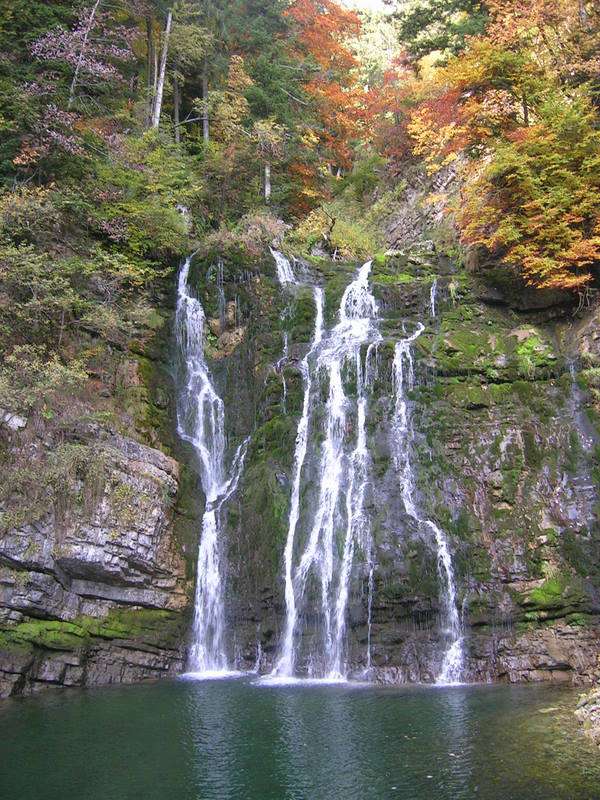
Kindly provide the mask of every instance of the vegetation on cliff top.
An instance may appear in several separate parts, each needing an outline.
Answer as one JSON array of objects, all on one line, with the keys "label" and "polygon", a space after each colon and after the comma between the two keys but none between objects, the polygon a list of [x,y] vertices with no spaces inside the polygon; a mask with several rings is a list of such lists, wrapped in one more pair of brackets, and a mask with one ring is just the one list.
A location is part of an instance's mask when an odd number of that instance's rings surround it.
[{"label": "vegetation on cliff top", "polygon": [[[598,131],[598,54],[600,19],[597,3],[537,0],[525,4],[507,0],[461,3],[420,0],[416,10],[402,14],[402,30],[409,36],[408,49],[418,57],[427,53],[429,59],[418,62],[418,76],[404,82],[405,126],[413,141],[413,151],[424,159],[431,173],[450,166],[458,169],[463,187],[459,197],[450,199],[447,206],[454,211],[463,243],[485,248],[508,264],[515,265],[529,283],[540,287],[581,288],[593,282],[600,253],[600,135]],[[429,26],[418,30],[417,20],[424,19]],[[437,36],[427,35],[430,29],[440,31]],[[477,36],[466,36],[466,31],[477,31]]]},{"label": "vegetation on cliff top", "polygon": [[0,345],[5,355],[0,370],[0,408],[32,413],[47,423],[78,414],[77,398],[85,404],[104,394],[122,416],[128,408],[118,397],[124,352],[142,353],[165,321],[155,310],[165,302],[165,281],[182,255],[201,242],[208,259],[223,251],[239,262],[257,257],[270,239],[295,226],[289,245],[308,251],[316,247],[347,259],[363,257],[385,247],[380,223],[404,186],[397,176],[418,168],[459,170],[460,197],[443,197],[464,243],[488,250],[535,285],[581,289],[591,284],[600,251],[597,77],[598,12],[595,3],[535,0],[526,7],[511,0],[418,0],[391,15],[352,13],[333,0],[203,0],[47,3],[18,1],[4,4],[0,29],[0,182]]}]

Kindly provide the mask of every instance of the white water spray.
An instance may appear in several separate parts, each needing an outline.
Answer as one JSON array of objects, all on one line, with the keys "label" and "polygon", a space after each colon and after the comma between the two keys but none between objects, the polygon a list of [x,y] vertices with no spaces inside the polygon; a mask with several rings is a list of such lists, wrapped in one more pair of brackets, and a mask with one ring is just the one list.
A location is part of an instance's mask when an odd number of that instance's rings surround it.
[{"label": "white water spray", "polygon": [[283,351],[282,356],[276,364],[276,369],[281,375],[283,391],[282,404],[282,408],[284,415],[287,414],[287,383],[285,375],[284,368],[289,358],[289,335],[286,330],[283,335]]},{"label": "white water spray", "polygon": [[445,588],[442,597],[444,628],[444,633],[449,643],[445,652],[441,670],[436,679],[436,683],[442,685],[461,683],[464,663],[462,623],[457,606],[457,595],[452,562],[446,538],[440,528],[429,519],[426,523],[434,533],[437,549],[437,560],[438,574]]},{"label": "white water spray", "polygon": [[446,644],[442,667],[436,679],[437,684],[449,684],[461,682],[464,658],[462,625],[457,607],[457,593],[452,562],[446,538],[442,530],[433,522],[419,517],[415,501],[415,483],[411,457],[412,438],[406,390],[411,390],[414,385],[414,367],[411,349],[412,344],[423,332],[424,326],[419,324],[414,334],[396,343],[393,370],[395,404],[391,438],[394,456],[395,469],[399,475],[404,506],[407,513],[418,525],[428,527],[434,535],[437,552],[437,564],[438,574],[442,588],[442,614]]},{"label": "white water spray", "polygon": [[206,499],[199,548],[192,639],[188,660],[190,671],[201,673],[223,673],[229,670],[225,638],[224,587],[220,536],[222,507],[237,488],[243,466],[248,440],[238,447],[229,470],[229,477],[225,478],[225,422],[224,405],[214,388],[204,355],[204,335],[205,315],[201,303],[190,294],[188,283],[191,258],[187,258],[181,269],[178,280],[178,294],[176,316],[176,339],[182,362],[182,382],[177,405],[177,429],[180,436],[192,445],[198,459],[201,480]]},{"label": "white water spray", "polygon": [[276,263],[277,273],[279,281],[282,285],[289,284],[297,284],[296,278],[293,269],[288,258],[280,252],[270,248],[270,251]]},{"label": "white water spray", "polygon": [[436,277],[431,284],[430,291],[430,316],[434,319],[436,316],[436,307],[437,285],[438,282]]},{"label": "white water spray", "polygon": [[[286,622],[280,656],[273,671],[275,675],[290,676],[294,674],[295,662],[294,636],[297,620],[297,610],[293,579],[293,555],[296,529],[300,514],[300,496],[302,472],[308,447],[308,439],[310,423],[313,376],[310,365],[315,352],[322,340],[323,328],[324,293],[320,287],[313,287],[313,294],[316,310],[314,331],[310,348],[300,365],[304,386],[304,391],[302,412],[297,431],[294,457],[291,502],[284,558],[285,593],[286,607]],[[293,271],[289,262],[280,252],[272,251],[277,266],[280,283],[292,282],[296,283]],[[287,280],[291,274],[292,280]]]},{"label": "white water spray", "polygon": [[[272,673],[276,677],[292,678],[297,662],[299,612],[305,603],[309,577],[319,589],[321,626],[316,645],[307,657],[309,675],[329,680],[344,680],[347,672],[346,632],[349,585],[356,545],[371,559],[370,529],[364,510],[364,499],[370,472],[366,436],[367,387],[372,376],[371,359],[373,344],[381,338],[376,325],[377,306],[368,284],[371,262],[361,268],[356,279],[346,289],[341,301],[338,324],[327,333],[323,332],[323,290],[314,289],[317,318],[311,347],[301,366],[304,382],[303,412],[299,423],[295,449],[291,504],[284,561],[286,609],[286,623],[279,656]],[[314,512],[308,515],[306,530],[298,531],[302,469],[306,459],[313,390],[318,388],[323,377],[328,381],[328,396],[318,483],[319,491]],[[356,431],[352,451],[345,447],[350,421],[351,399],[344,390],[343,374],[345,369],[353,370],[356,381]],[[291,269],[274,251],[280,281],[288,283]],[[342,554],[338,556],[337,547],[339,539],[343,539]],[[362,346],[367,346],[364,368],[362,361]],[[303,546],[297,533],[304,534]],[[295,549],[299,556],[294,567]]]}]

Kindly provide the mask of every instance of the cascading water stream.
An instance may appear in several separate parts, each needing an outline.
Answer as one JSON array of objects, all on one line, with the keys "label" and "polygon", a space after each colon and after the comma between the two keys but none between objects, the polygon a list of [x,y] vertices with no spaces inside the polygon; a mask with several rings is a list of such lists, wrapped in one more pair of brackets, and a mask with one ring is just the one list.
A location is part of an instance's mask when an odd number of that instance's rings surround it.
[{"label": "cascading water stream", "polygon": [[226,479],[225,460],[226,449],[224,406],[213,385],[204,354],[204,335],[205,315],[201,303],[190,294],[188,283],[191,258],[187,258],[179,272],[176,317],[176,340],[182,363],[182,378],[177,407],[177,428],[179,435],[193,447],[198,459],[201,481],[206,500],[202,523],[198,559],[192,639],[188,658],[189,670],[196,673],[223,673],[229,670],[225,639],[224,587],[220,537],[222,508],[237,488],[243,466],[248,440],[238,446]]},{"label": "cascading water stream", "polygon": [[289,260],[285,255],[280,252],[270,248],[270,251],[275,261],[277,270],[278,280],[282,285],[289,284],[299,285]]},{"label": "cascading water stream", "polygon": [[366,489],[369,478],[370,458],[367,447],[366,432],[367,401],[366,390],[370,385],[370,360],[375,346],[372,342],[368,347],[363,372],[360,349],[356,351],[355,362],[357,389],[357,438],[355,448],[350,458],[349,485],[346,494],[346,531],[336,606],[335,629],[335,636],[333,640],[333,657],[331,662],[330,677],[343,678],[347,671],[344,656],[347,610],[349,594],[349,584],[354,554],[355,544],[359,543],[367,557],[369,564],[369,607],[367,655],[367,669],[370,665],[370,613],[372,602],[372,547],[369,524],[364,514],[364,502]]},{"label": "cascading water stream", "polygon": [[[374,558],[369,516],[365,511],[365,499],[372,471],[366,428],[369,393],[376,375],[376,353],[380,338],[377,303],[368,285],[372,262],[365,264],[345,290],[340,305],[338,323],[327,331],[324,327],[324,292],[306,277],[298,279],[287,257],[272,249],[280,285],[291,287],[311,286],[316,310],[314,330],[310,346],[300,365],[304,388],[302,411],[296,435],[287,536],[284,554],[286,618],[280,648],[270,679],[293,680],[298,670],[307,670],[309,677],[333,681],[345,680],[348,670],[347,645],[347,619],[351,579],[357,547],[361,552],[368,576],[366,675],[371,667],[371,622],[374,587]],[[414,368],[411,346],[425,328],[420,323],[414,333],[396,343],[393,368],[394,386],[394,410],[392,426],[392,447],[405,511],[420,528],[427,528],[433,535],[436,547],[444,634],[444,653],[437,683],[455,683],[461,680],[463,665],[463,638],[452,561],[445,534],[434,522],[420,517],[415,502],[416,489],[411,458],[412,436],[407,393],[414,385]],[[325,389],[327,393],[323,416],[318,461],[312,434],[319,438],[312,419]],[[301,510],[303,489],[314,485],[316,493]],[[430,289],[430,315],[435,317],[436,283]],[[284,356],[276,366],[280,370],[290,351],[287,333],[284,338]],[[345,388],[355,382],[355,393]]]},{"label": "cascading water stream", "polygon": [[445,535],[442,531],[434,522],[427,519],[426,523],[434,533],[437,549],[437,557],[438,573],[445,590],[442,595],[443,615],[445,627],[445,631],[449,644],[444,654],[441,670],[436,679],[436,683],[443,685],[461,683],[464,663],[462,622],[457,605],[457,594],[452,561]]},{"label": "cascading water stream", "polygon": [[451,557],[446,538],[443,532],[433,521],[421,518],[418,513],[415,501],[415,483],[411,457],[412,438],[408,405],[406,392],[414,387],[414,368],[411,346],[424,330],[424,326],[419,324],[414,334],[396,343],[393,370],[395,404],[392,431],[392,445],[396,470],[400,477],[403,502],[406,512],[420,527],[427,526],[434,535],[437,552],[437,566],[442,592],[442,614],[445,638],[447,643],[441,669],[436,679],[437,684],[448,684],[461,682],[464,658],[462,625],[457,606],[457,593]]},{"label": "cascading water stream", "polygon": [[431,284],[430,291],[430,316],[434,319],[436,316],[436,308],[437,290],[437,286],[438,282],[436,277]]},{"label": "cascading water stream", "polygon": [[[274,676],[288,678],[294,676],[298,654],[298,627],[300,607],[305,603],[308,580],[311,575],[320,587],[320,617],[322,621],[319,647],[309,654],[309,670],[328,680],[344,680],[347,670],[345,654],[346,622],[350,580],[355,548],[358,543],[371,562],[370,528],[364,513],[364,498],[370,473],[366,434],[367,388],[372,377],[371,356],[380,337],[376,324],[377,307],[368,285],[371,262],[361,268],[356,279],[347,287],[341,301],[338,324],[327,333],[323,333],[323,295],[321,289],[313,288],[317,311],[314,335],[310,348],[301,365],[304,382],[303,410],[297,433],[294,461],[291,504],[284,560],[286,608],[286,622],[279,657],[272,672]],[[319,388],[324,377],[328,381],[328,396],[318,483],[319,493],[314,513],[305,533],[303,546],[297,545],[302,472],[308,448],[308,439],[314,390]],[[352,452],[345,447],[351,402],[344,389],[343,371],[353,368],[356,380],[356,435]],[[280,254],[273,252],[281,283],[297,283],[289,262]],[[337,541],[343,535],[342,557],[337,556]],[[362,349],[366,344],[367,350],[364,368],[362,362]],[[294,569],[294,550],[300,555]]]},{"label": "cascading water stream", "polygon": [[284,369],[283,369],[289,357],[289,335],[286,330],[283,335],[283,351],[281,359],[277,362],[276,367],[277,371],[281,374],[283,391],[282,406],[283,413],[287,415],[287,384]]},{"label": "cascading water stream", "polygon": [[[284,560],[286,614],[286,623],[280,655],[273,671],[275,675],[293,676],[295,665],[294,636],[297,619],[297,612],[293,578],[293,553],[296,529],[300,514],[300,496],[302,472],[308,447],[313,377],[310,364],[315,351],[322,339],[323,327],[324,292],[320,287],[312,287],[316,311],[314,332],[310,348],[300,365],[304,386],[302,414],[297,429],[294,457],[291,500]],[[299,285],[288,259],[278,251],[270,250],[276,263],[279,281],[282,285],[289,284]]]}]

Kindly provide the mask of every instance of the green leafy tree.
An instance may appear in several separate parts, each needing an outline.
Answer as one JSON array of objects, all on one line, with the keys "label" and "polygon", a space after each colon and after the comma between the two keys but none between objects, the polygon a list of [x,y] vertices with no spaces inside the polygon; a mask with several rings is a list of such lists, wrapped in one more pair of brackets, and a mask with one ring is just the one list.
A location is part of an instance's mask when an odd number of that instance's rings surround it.
[{"label": "green leafy tree", "polygon": [[485,29],[488,17],[485,3],[480,0],[410,0],[397,11],[400,38],[410,53],[418,59],[435,51],[457,54],[466,46],[467,37],[481,34]]}]

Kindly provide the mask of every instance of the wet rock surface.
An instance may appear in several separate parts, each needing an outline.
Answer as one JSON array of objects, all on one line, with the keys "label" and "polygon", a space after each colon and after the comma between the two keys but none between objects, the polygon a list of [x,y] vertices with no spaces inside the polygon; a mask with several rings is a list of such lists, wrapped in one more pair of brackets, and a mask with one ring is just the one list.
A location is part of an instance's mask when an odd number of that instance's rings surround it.
[{"label": "wet rock surface", "polygon": [[600,688],[596,688],[582,696],[577,705],[576,715],[582,724],[585,734],[600,747]]},{"label": "wet rock surface", "polygon": [[598,657],[595,674],[596,683],[594,688],[580,696],[575,713],[575,715],[583,726],[584,733],[600,747],[600,655]]},{"label": "wet rock surface", "polygon": [[[430,243],[403,245],[397,242],[393,250],[373,262],[372,281],[382,316],[377,376],[369,404],[368,432],[373,474],[366,504],[376,545],[375,583],[370,634],[368,626],[368,572],[364,554],[356,556],[351,583],[348,655],[351,673],[364,674],[370,639],[372,679],[384,682],[432,681],[439,672],[442,640],[440,592],[434,541],[405,514],[391,457],[389,430],[394,342],[412,332],[419,322],[426,325],[413,350],[416,379],[410,398],[419,510],[446,532],[452,554],[465,630],[466,679],[480,681],[590,683],[600,645],[600,532],[597,519],[598,483],[594,398],[582,376],[596,368],[598,347],[588,311],[575,318],[560,296],[523,311],[501,287],[493,293]],[[230,504],[227,541],[229,626],[235,655],[244,666],[254,667],[259,650],[262,670],[269,670],[276,656],[285,614],[282,573],[295,435],[302,402],[302,380],[297,367],[310,339],[315,314],[309,293],[301,289],[291,295],[280,290],[268,268],[243,286],[232,272],[224,290],[245,310],[246,341],[233,355],[215,359],[234,437],[254,433],[239,491]],[[326,323],[331,325],[341,294],[357,267],[314,259],[307,268],[326,291]],[[305,509],[315,502],[316,463],[307,458],[308,481],[302,499]],[[317,599],[303,611],[305,636],[314,635],[318,623]],[[254,418],[240,414],[235,397],[241,390]],[[431,291],[436,280],[436,314],[431,313]],[[282,358],[286,333],[289,354]],[[204,287],[210,305],[211,286]]]}]

